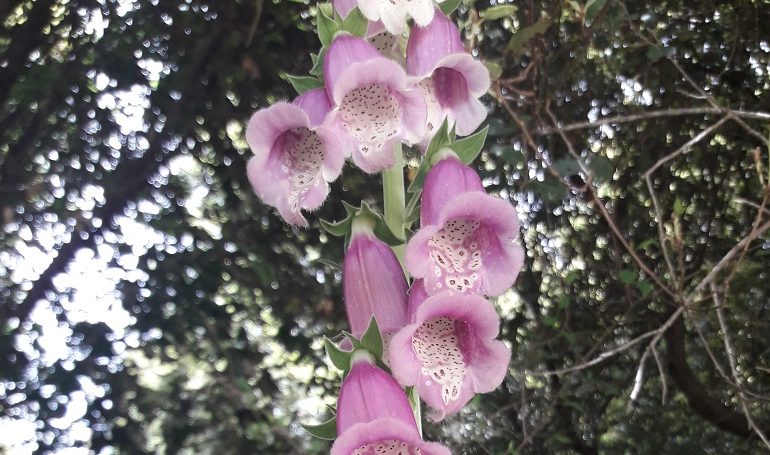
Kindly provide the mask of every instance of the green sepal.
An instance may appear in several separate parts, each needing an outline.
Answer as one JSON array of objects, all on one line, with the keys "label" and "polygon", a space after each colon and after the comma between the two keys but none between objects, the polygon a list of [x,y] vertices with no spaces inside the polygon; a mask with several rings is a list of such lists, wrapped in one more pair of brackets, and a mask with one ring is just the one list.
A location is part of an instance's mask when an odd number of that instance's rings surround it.
[{"label": "green sepal", "polygon": [[352,355],[352,351],[344,351],[338,346],[325,336],[324,339],[324,346],[328,357],[333,365],[340,370],[346,373],[350,367],[350,359]]},{"label": "green sepal", "polygon": [[421,190],[424,182],[425,177],[431,165],[430,160],[433,155],[441,149],[450,145],[451,141],[449,133],[448,121],[445,119],[433,137],[429,144],[416,174],[413,180],[407,190],[410,193],[414,193]]},{"label": "green sepal", "polygon": [[352,223],[352,216],[348,215],[349,216],[340,221],[335,222],[331,222],[321,219],[319,221],[322,228],[328,233],[334,236],[341,237],[348,235],[351,229]]},{"label": "green sepal", "polygon": [[465,164],[470,164],[475,160],[483,148],[488,134],[489,126],[487,125],[486,127],[474,134],[466,137],[453,143],[450,147]]},{"label": "green sepal", "polygon": [[360,340],[360,347],[372,353],[377,359],[381,359],[383,355],[383,341],[381,333],[375,317],[373,315],[366,330]]},{"label": "green sepal", "polygon": [[438,5],[441,10],[444,14],[448,16],[458,8],[462,1],[463,0],[446,0]]},{"label": "green sepal", "polygon": [[319,52],[319,54],[310,54],[313,66],[309,72],[309,74],[320,77],[323,75],[323,60],[326,50],[327,49],[323,48]]},{"label": "green sepal", "polygon": [[420,206],[421,190],[412,193],[408,202],[405,209],[406,216],[405,217],[405,229],[410,229],[413,223],[420,218]]},{"label": "green sepal", "polygon": [[417,428],[420,435],[422,438],[422,425],[420,397],[415,387],[409,386],[411,387],[407,387],[405,391],[409,402],[412,408],[416,423],[417,423]]},{"label": "green sepal", "polygon": [[317,77],[309,76],[297,76],[286,73],[283,73],[281,77],[290,83],[297,93],[301,95],[307,91],[313,89],[323,87],[323,81]]},{"label": "green sepal", "polygon": [[335,34],[339,29],[339,24],[329,17],[322,8],[318,8],[317,13],[317,31],[319,39],[323,47],[327,47],[331,42]]},{"label": "green sepal", "polygon": [[313,436],[320,439],[327,440],[332,440],[336,439],[337,435],[336,424],[336,415],[330,419],[322,423],[316,425],[312,425],[300,424],[304,429]]},{"label": "green sepal", "polygon": [[355,36],[364,37],[366,33],[368,25],[368,21],[360,11],[358,7],[356,7],[349,12],[339,27],[339,30],[345,31]]},{"label": "green sepal", "polygon": [[404,244],[405,240],[395,235],[387,225],[383,217],[372,209],[366,202],[362,202],[361,206],[355,214],[356,218],[361,216],[370,218],[374,223],[374,228],[373,230],[376,237],[390,246],[395,246]]}]

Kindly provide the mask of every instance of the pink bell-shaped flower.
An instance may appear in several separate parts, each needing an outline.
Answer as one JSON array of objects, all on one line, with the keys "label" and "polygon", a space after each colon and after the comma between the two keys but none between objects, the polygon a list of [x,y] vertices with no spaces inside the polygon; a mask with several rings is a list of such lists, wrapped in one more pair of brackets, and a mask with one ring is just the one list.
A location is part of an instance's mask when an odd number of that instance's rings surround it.
[{"label": "pink bell-shaped flower", "polygon": [[460,136],[465,136],[474,132],[487,116],[487,110],[478,99],[486,93],[490,86],[490,77],[487,68],[465,51],[456,25],[440,11],[436,11],[431,22],[423,27],[414,27],[411,31],[406,50],[406,65],[408,75],[419,81],[419,87],[424,91],[428,111],[426,129],[426,136],[423,140],[423,146],[428,142],[445,118],[455,126],[456,133]]},{"label": "pink bell-shaped flower", "polygon": [[500,319],[491,303],[477,295],[464,295],[442,292],[427,299],[418,306],[412,323],[397,333],[393,339],[389,351],[389,364],[395,377],[402,386],[415,386],[421,398],[434,410],[430,417],[437,421],[457,412],[477,393],[491,392],[501,384],[507,372],[511,352],[501,341],[495,340],[498,334]]},{"label": "pink bell-shaped flower", "polygon": [[407,324],[407,282],[403,271],[395,255],[389,246],[377,238],[373,232],[373,222],[365,217],[357,217],[353,222],[350,244],[345,255],[343,269],[343,288],[346,310],[352,334],[359,339],[367,328],[373,315],[376,321],[386,343],[393,334]]},{"label": "pink bell-shaped flower", "polygon": [[512,286],[523,264],[523,249],[513,242],[518,234],[519,224],[515,210],[509,203],[478,191],[472,191],[455,196],[443,206],[434,222],[423,226],[408,242],[405,255],[405,267],[416,278],[423,278],[426,292],[431,295],[444,290],[455,292],[498,296]]},{"label": "pink bell-shaped flower", "polygon": [[420,212],[420,222],[422,226],[436,223],[442,208],[457,195],[473,191],[485,192],[480,178],[475,170],[465,164],[450,150],[445,149],[438,152],[440,156],[439,161],[431,167],[425,178],[421,197]]},{"label": "pink bell-shaped flower", "polygon": [[364,351],[356,351],[351,360],[351,370],[343,381],[338,401],[336,421],[338,437],[331,449],[331,455],[378,455],[382,454],[425,455],[450,455],[450,451],[443,445],[423,441],[420,436],[413,413],[405,393],[392,377],[374,365],[374,358]]},{"label": "pink bell-shaped flower", "polygon": [[277,208],[283,219],[292,225],[307,226],[307,222],[300,210],[314,210],[321,206],[329,192],[328,182],[334,181],[341,173],[345,158],[341,145],[331,130],[321,124],[331,108],[324,89],[313,89],[295,99],[293,103],[280,102],[255,113],[249,121],[246,132],[246,139],[254,155],[247,164],[247,176],[256,194],[263,202]]},{"label": "pink bell-shaped flower", "polygon": [[332,105],[332,110],[324,124],[335,130],[346,149],[352,153],[354,163],[369,174],[381,171],[395,164],[394,145],[400,142],[415,143],[423,137],[426,114],[425,101],[422,94],[411,87],[403,70],[397,63],[382,56],[373,45],[358,37],[340,34],[330,45],[324,57],[324,75],[325,87]]}]

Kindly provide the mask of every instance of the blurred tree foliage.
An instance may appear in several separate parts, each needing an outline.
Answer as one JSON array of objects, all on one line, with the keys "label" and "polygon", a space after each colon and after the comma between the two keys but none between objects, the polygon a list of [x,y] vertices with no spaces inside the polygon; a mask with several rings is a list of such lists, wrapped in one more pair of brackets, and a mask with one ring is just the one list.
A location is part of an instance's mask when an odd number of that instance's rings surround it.
[{"label": "blurred tree foliage", "polygon": [[[329,444],[309,437],[298,424],[326,417],[340,379],[325,363],[319,338],[345,328],[338,268],[343,245],[314,229],[291,230],[252,194],[245,177],[244,125],[252,111],[293,94],[281,74],[306,72],[318,43],[314,35],[315,4],[285,0],[5,0],[0,7],[0,429],[22,421],[35,431],[25,446],[43,453],[75,446],[100,453],[324,453]],[[503,314],[502,335],[515,353],[504,388],[476,399],[462,414],[426,431],[466,454],[617,453],[755,453],[769,448],[759,438],[770,433],[770,272],[769,207],[770,4],[763,0],[628,2],[619,0],[517,1],[503,4],[463,1],[457,13],[469,45],[489,65],[496,80],[488,97],[490,138],[478,164],[489,190],[513,201],[519,210],[528,262],[514,290],[497,300]],[[340,219],[341,200],[378,202],[378,178],[347,168],[318,217]],[[102,264],[96,274],[77,273],[88,263]],[[107,312],[93,312],[105,302],[114,302]],[[106,280],[108,291],[92,290]]]}]

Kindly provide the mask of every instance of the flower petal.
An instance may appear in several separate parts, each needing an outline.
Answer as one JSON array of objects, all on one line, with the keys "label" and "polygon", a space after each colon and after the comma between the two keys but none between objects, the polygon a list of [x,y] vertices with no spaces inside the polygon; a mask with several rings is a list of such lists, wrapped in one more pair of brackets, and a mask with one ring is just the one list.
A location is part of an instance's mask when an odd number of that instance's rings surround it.
[{"label": "flower petal", "polygon": [[396,332],[407,324],[407,282],[403,271],[395,255],[389,246],[375,237],[371,230],[357,231],[357,227],[363,220],[355,220],[350,244],[344,258],[343,275],[343,286],[346,311],[352,334],[358,338],[363,334],[374,316],[382,333],[386,334]]},{"label": "flower petal", "polygon": [[339,100],[333,96],[337,89],[337,82],[340,76],[347,71],[352,64],[364,62],[373,58],[383,58],[374,46],[362,38],[350,35],[343,34],[336,37],[329,47],[324,55],[323,63],[324,75],[324,84],[329,98],[334,106],[338,105]]},{"label": "flower petal", "polygon": [[454,22],[438,9],[433,15],[429,25],[421,27],[412,27],[407,45],[406,58],[407,73],[411,76],[426,77],[430,75],[437,66],[440,59],[451,54],[464,53],[465,51],[458,29]]},{"label": "flower petal", "polygon": [[310,126],[315,127],[321,124],[331,109],[330,103],[328,97],[324,88],[315,88],[307,91],[293,100],[292,104],[293,104],[299,107],[307,114],[310,121]]},{"label": "flower petal", "polygon": [[357,424],[370,422],[378,419],[387,418],[394,419],[411,428],[414,434],[418,435],[414,416],[405,393],[398,384],[395,379],[365,359],[356,360],[354,352],[351,370],[342,383],[337,406],[337,418],[336,423],[338,435],[343,434],[350,428]]},{"label": "flower petal", "polygon": [[350,455],[357,453],[368,455],[372,454],[389,453],[408,455],[451,455],[450,450],[441,444],[422,441],[419,436],[414,430],[404,423],[394,419],[383,418],[372,422],[357,424],[338,437],[331,449],[331,455]]},{"label": "flower petal", "polygon": [[447,154],[430,168],[425,178],[421,197],[420,212],[420,224],[424,226],[437,223],[441,211],[447,203],[457,195],[472,191],[484,192],[484,188],[480,178],[475,170],[466,165],[453,154]]},{"label": "flower petal", "polygon": [[324,131],[322,135],[310,127],[310,120],[305,112],[298,106],[286,103],[277,103],[271,107],[257,112],[252,117],[247,128],[246,139],[255,155],[247,164],[247,174],[254,191],[265,203],[277,208],[284,220],[291,224],[306,226],[307,222],[300,211],[318,209],[328,193],[328,182],[334,180],[341,171],[345,156],[340,156],[340,149],[335,138]]},{"label": "flower petal", "polygon": [[465,293],[479,293],[490,296],[500,295],[514,283],[523,263],[523,254],[520,247],[513,242],[518,232],[518,221],[515,210],[509,203],[477,191],[459,194],[447,202],[441,211],[436,223],[421,228],[407,244],[405,262],[408,271],[416,278],[425,278],[425,287],[430,295],[445,289]]},{"label": "flower petal", "polygon": [[432,418],[439,420],[458,411],[477,393],[490,391],[500,385],[507,373],[511,353],[502,342],[495,340],[499,329],[499,318],[491,303],[476,295],[465,295],[442,292],[427,299],[419,306],[414,322],[400,331],[394,336],[389,353],[389,363],[395,377],[403,386],[415,386],[420,395],[433,410]]},{"label": "flower petal", "polygon": [[329,116],[328,124],[340,131],[346,131],[348,135],[341,135],[349,143],[353,144],[352,151],[353,161],[363,170],[370,173],[380,171],[392,165],[395,160],[393,145],[403,140],[411,142],[422,137],[422,129],[425,122],[425,102],[420,94],[409,87],[406,75],[398,64],[388,59],[380,57],[350,65],[338,76],[332,97],[332,104],[336,107]]}]

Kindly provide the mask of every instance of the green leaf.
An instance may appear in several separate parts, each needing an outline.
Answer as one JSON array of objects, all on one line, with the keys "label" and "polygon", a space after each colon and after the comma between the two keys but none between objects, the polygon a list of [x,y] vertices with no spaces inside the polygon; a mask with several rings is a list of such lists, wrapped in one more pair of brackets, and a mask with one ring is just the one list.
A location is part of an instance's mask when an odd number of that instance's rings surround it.
[{"label": "green leaf", "polygon": [[570,302],[566,295],[560,295],[558,298],[558,308],[562,309],[566,309],[569,306]]},{"label": "green leaf", "polygon": [[321,219],[319,220],[322,228],[328,233],[334,236],[341,237],[346,235],[350,232],[352,221],[352,217],[348,216],[348,217],[340,221],[336,222],[331,222]]},{"label": "green leaf", "polygon": [[312,425],[300,424],[304,429],[313,436],[320,439],[328,440],[332,440],[336,439],[337,435],[336,426],[336,416],[322,423],[316,425]]},{"label": "green leaf", "polygon": [[334,343],[324,336],[324,344],[327,356],[328,356],[332,364],[337,368],[343,371],[347,371],[349,368],[350,360],[352,353],[341,349]]},{"label": "green leaf", "polygon": [[680,217],[684,214],[686,210],[686,206],[682,200],[678,198],[676,198],[674,202],[673,209],[673,213],[679,217]]},{"label": "green leaf", "polygon": [[383,352],[383,342],[381,333],[376,320],[373,316],[370,321],[369,325],[360,340],[361,347],[369,351],[378,359],[382,358]]},{"label": "green leaf", "polygon": [[300,95],[311,89],[323,87],[323,81],[316,77],[308,76],[295,76],[287,73],[283,73],[282,77],[289,82],[292,86]]},{"label": "green leaf", "polygon": [[599,13],[604,7],[607,4],[608,0],[588,0],[586,4],[585,9],[584,22],[591,22]]},{"label": "green leaf", "polygon": [[483,62],[489,72],[491,80],[495,80],[500,78],[502,74],[502,67],[498,64],[494,62],[488,61]]},{"label": "green leaf", "polygon": [[507,45],[506,50],[516,55],[522,51],[526,43],[537,35],[545,33],[551,25],[551,18],[547,16],[544,16],[534,24],[519,30],[512,36]]},{"label": "green leaf", "polygon": [[580,172],[580,166],[574,158],[570,157],[565,157],[554,162],[551,167],[559,174],[564,177],[577,174]]},{"label": "green leaf", "polygon": [[450,147],[464,163],[469,164],[474,161],[483,148],[484,146],[489,128],[488,124],[487,126],[478,132],[461,140],[457,141],[453,144]]},{"label": "green leaf", "polygon": [[368,24],[367,20],[360,11],[358,7],[355,7],[345,18],[339,28],[341,30],[348,32],[353,35],[361,37],[365,36],[367,30]]},{"label": "green leaf", "polygon": [[507,5],[499,5],[488,8],[480,12],[481,17],[486,20],[495,20],[511,16],[511,15],[517,11],[517,7],[514,5],[505,4]]},{"label": "green leaf", "polygon": [[563,184],[555,179],[547,176],[543,182],[534,181],[530,183],[529,186],[536,195],[542,198],[544,202],[553,203],[560,203],[568,194],[567,190]]},{"label": "green leaf", "polygon": [[618,277],[624,284],[629,284],[633,283],[637,281],[638,275],[634,270],[624,269],[619,272]]},{"label": "green leaf", "polygon": [[446,0],[438,5],[439,7],[445,15],[449,16],[453,11],[455,11],[462,1],[463,0]]},{"label": "green leaf", "polygon": [[317,29],[318,35],[323,47],[327,47],[331,42],[335,34],[339,29],[339,25],[333,20],[327,16],[321,8],[319,7],[317,17]]},{"label": "green leaf", "polygon": [[643,280],[639,280],[641,281],[637,281],[634,285],[642,294],[645,297],[649,296],[652,292],[654,288],[654,287],[649,281]]},{"label": "green leaf", "polygon": [[601,156],[595,156],[588,165],[588,167],[592,172],[593,176],[596,181],[603,182],[611,180],[615,170],[612,161],[605,157]]}]

